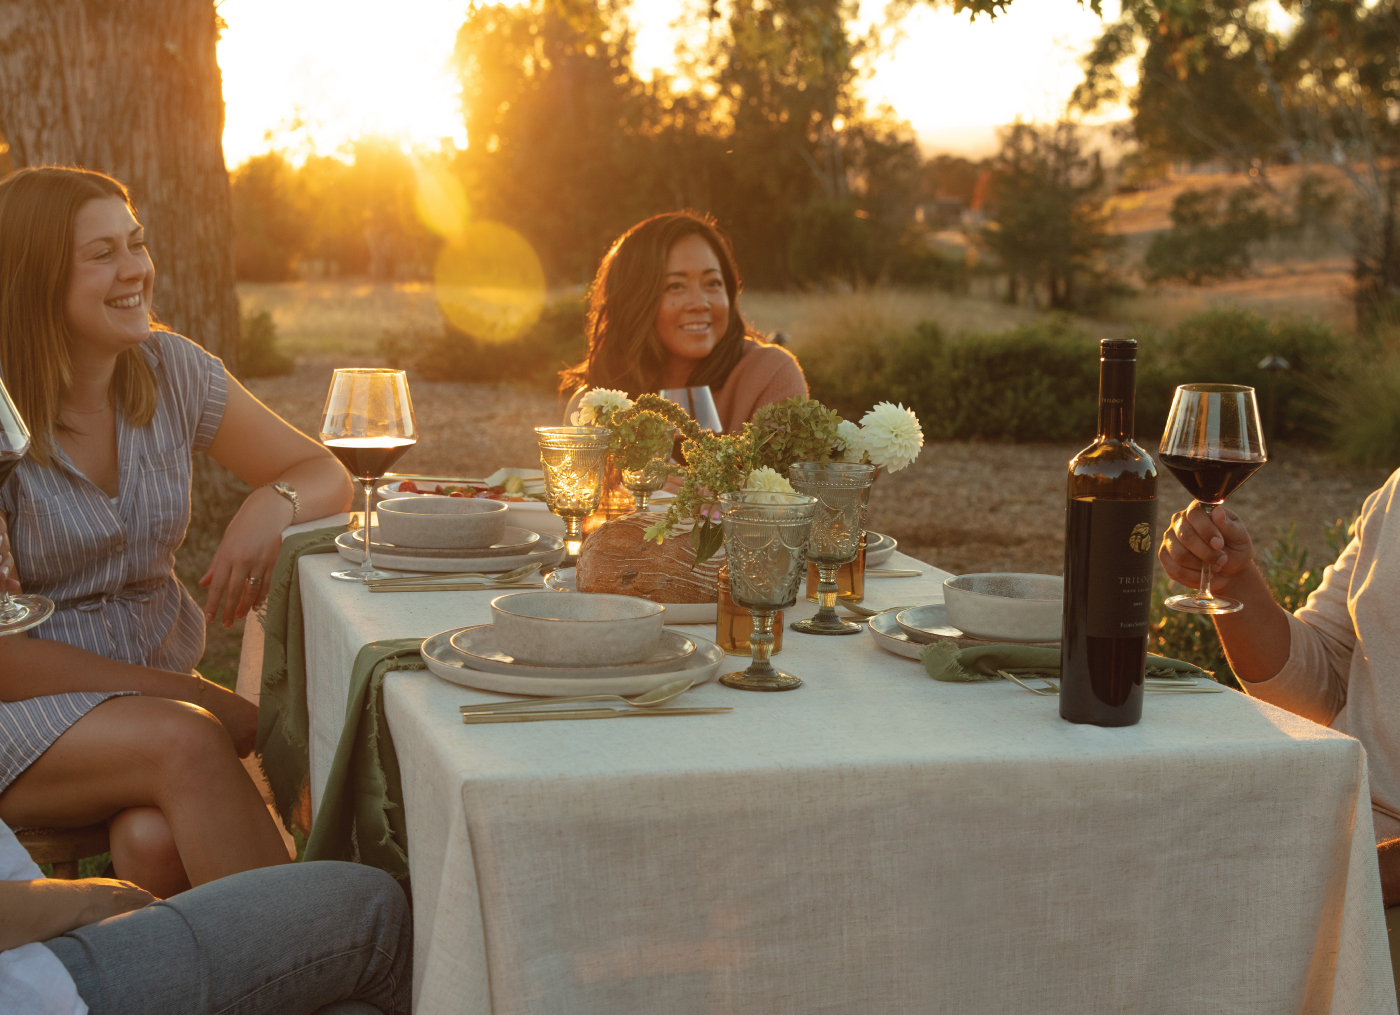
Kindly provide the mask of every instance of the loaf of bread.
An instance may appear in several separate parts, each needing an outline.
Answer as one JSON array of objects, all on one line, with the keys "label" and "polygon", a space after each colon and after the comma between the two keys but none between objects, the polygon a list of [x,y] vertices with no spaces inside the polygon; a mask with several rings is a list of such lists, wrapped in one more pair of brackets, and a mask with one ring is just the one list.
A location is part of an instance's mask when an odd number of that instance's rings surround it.
[{"label": "loaf of bread", "polygon": [[584,541],[576,569],[576,586],[580,592],[632,595],[661,603],[707,603],[716,601],[717,575],[723,557],[716,555],[697,567],[689,533],[677,533],[660,545],[644,540],[643,534],[654,518],[628,516],[607,523],[595,531]]}]

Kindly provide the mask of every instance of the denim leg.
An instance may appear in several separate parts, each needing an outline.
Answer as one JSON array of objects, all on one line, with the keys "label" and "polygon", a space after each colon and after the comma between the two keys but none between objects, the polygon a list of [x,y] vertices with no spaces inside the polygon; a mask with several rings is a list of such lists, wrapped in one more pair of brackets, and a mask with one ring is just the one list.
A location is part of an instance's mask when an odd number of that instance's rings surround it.
[{"label": "denim leg", "polygon": [[[376,869],[349,863],[324,861],[263,868],[220,879],[145,908],[78,929],[44,943],[61,959],[94,1015],[311,1015],[323,1009],[336,1015],[377,1011],[390,1015],[409,1015],[411,994],[411,917],[401,889],[391,877]],[[338,1002],[362,1002],[367,1008]]]}]

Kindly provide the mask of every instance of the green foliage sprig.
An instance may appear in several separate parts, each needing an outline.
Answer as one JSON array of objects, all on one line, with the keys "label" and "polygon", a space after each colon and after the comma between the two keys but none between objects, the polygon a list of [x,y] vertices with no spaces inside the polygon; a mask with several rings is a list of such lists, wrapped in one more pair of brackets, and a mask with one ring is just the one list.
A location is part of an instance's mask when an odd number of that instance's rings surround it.
[{"label": "green foliage sprig", "polygon": [[631,407],[606,416],[598,423],[612,429],[610,451],[618,467],[630,470],[641,469],[654,460],[667,458],[672,446],[672,431],[678,430],[687,437],[698,436],[701,432],[696,424],[679,406],[655,394],[644,394],[639,397]]}]

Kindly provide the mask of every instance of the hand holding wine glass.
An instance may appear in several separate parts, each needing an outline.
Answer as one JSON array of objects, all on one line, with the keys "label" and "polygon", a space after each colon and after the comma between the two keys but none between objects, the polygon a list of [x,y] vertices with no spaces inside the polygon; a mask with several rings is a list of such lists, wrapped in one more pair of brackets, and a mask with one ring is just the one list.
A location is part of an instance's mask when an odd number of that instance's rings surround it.
[{"label": "hand holding wine glass", "polygon": [[1205,517],[1186,518],[1187,527],[1178,528],[1174,519],[1173,531],[1182,548],[1190,550],[1200,563],[1200,585],[1197,593],[1170,597],[1164,605],[1182,612],[1215,615],[1232,613],[1244,608],[1240,601],[1212,594],[1211,569],[1225,553],[1228,532],[1222,533],[1210,515],[1267,460],[1254,389],[1241,385],[1191,384],[1178,386],[1160,447],[1160,459],[1205,511]]},{"label": "hand holding wine glass", "polygon": [[361,582],[390,577],[372,566],[370,517],[374,485],[417,440],[416,424],[404,370],[370,369],[335,369],[325,407],[320,439],[363,486],[365,491],[364,559],[362,568],[333,572],[332,577],[345,581]]},{"label": "hand holding wine glass", "polygon": [[[49,598],[37,595],[11,595],[10,584],[15,576],[7,571],[0,579],[0,636],[26,631],[44,622],[54,613],[55,605]],[[30,433],[2,382],[0,382],[0,488],[4,485],[28,452],[30,445]]]},{"label": "hand holding wine glass", "polygon": [[1164,571],[1173,582],[1189,587],[1200,587],[1202,562],[1210,562],[1212,590],[1216,592],[1227,591],[1234,583],[1234,577],[1253,565],[1254,549],[1251,535],[1238,515],[1226,507],[1214,507],[1194,501],[1189,507],[1174,514],[1164,534],[1158,557]]}]

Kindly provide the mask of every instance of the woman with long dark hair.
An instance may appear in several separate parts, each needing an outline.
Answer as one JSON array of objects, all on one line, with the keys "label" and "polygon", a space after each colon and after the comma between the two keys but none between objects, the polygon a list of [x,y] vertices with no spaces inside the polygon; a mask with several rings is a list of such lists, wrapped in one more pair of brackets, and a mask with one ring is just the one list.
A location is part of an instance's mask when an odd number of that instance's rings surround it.
[{"label": "woman with long dark hair", "polygon": [[749,330],[737,306],[741,283],[730,245],[709,217],[689,211],[658,214],[633,226],[614,243],[601,262],[591,290],[587,328],[589,348],[587,359],[562,373],[562,389],[573,394],[565,418],[571,418],[583,391],[593,387],[623,390],[631,397],[665,388],[710,386],[725,431],[736,430],[764,405],[808,392],[797,358],[783,348],[765,343]]}]

